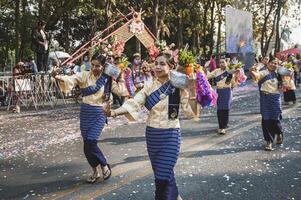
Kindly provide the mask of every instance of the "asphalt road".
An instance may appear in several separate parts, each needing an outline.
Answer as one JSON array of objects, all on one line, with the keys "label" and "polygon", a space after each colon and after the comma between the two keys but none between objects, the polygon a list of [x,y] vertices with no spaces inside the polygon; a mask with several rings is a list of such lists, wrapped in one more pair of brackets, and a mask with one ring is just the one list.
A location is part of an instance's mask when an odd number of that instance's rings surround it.
[{"label": "asphalt road", "polygon": [[[85,181],[91,171],[83,153],[83,147],[79,130],[79,106],[75,106],[50,111],[28,112],[17,114],[2,112],[0,118],[0,199],[88,199],[111,200],[129,199],[146,200],[154,199],[154,180],[147,154],[144,134],[145,128],[145,113],[141,113],[141,121],[129,124],[123,117],[111,120],[101,136],[99,144],[113,168],[113,177],[105,182],[101,181],[93,185],[86,184]],[[216,134],[217,125],[216,112],[215,108],[208,108],[202,111],[200,121],[182,120],[182,137],[181,154],[175,169],[179,192],[184,200],[214,199],[251,199],[258,200],[271,199],[275,200],[290,199],[301,199],[301,114],[300,88],[297,92],[298,100],[297,105],[283,106],[284,145],[276,146],[273,152],[263,152],[264,144],[260,123],[258,90],[255,84],[249,84],[244,87],[235,89],[233,107],[231,111],[229,129],[227,135],[221,136]]]}]

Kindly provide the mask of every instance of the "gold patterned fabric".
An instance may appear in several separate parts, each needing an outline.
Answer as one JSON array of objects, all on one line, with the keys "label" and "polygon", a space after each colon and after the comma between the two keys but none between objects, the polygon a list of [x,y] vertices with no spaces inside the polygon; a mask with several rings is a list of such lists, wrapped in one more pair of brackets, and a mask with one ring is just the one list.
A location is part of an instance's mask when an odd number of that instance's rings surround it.
[{"label": "gold patterned fabric", "polygon": [[[164,84],[160,83],[156,78],[151,82],[147,82],[143,89],[138,92],[133,99],[130,99],[125,102],[122,107],[128,111],[127,118],[131,120],[135,120],[139,119],[140,112],[143,107],[148,96],[159,88]],[[159,102],[150,110],[146,124],[150,127],[157,128],[180,128],[179,118],[173,120],[168,118],[168,96]],[[180,90],[180,111],[188,118],[194,118],[195,115],[188,102],[189,100],[189,95],[188,91],[184,90]]]},{"label": "gold patterned fabric", "polygon": [[[65,93],[71,92],[70,91],[77,85],[81,88],[85,88],[89,86],[95,85],[99,77],[95,77],[92,72],[85,71],[71,76],[67,76],[57,75],[56,77],[59,81],[61,90]],[[83,103],[95,106],[103,106],[104,102],[104,87],[102,87],[97,93],[87,96],[83,97],[83,100],[82,98]],[[120,81],[118,84],[115,80],[112,83],[112,92],[118,95],[119,96],[123,96],[126,92],[127,94],[127,90],[125,86],[124,81]]]}]

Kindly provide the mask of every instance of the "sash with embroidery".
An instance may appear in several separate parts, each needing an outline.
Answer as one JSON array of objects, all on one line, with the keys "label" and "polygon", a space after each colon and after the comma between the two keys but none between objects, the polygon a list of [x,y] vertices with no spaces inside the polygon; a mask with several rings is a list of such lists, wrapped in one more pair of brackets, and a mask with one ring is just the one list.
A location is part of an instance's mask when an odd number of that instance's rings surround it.
[{"label": "sash with embroidery", "polygon": [[258,83],[259,88],[261,88],[262,84],[269,80],[273,79],[277,77],[277,74],[275,72],[271,72],[273,73],[270,73],[261,79]]},{"label": "sash with embroidery", "polygon": [[215,78],[216,83],[220,81],[226,77],[228,77],[229,73],[226,71],[216,77]]},{"label": "sash with embroidery", "polygon": [[97,93],[103,86],[108,85],[105,83],[108,83],[110,78],[110,77],[104,74],[97,80],[95,85],[89,86],[85,88],[81,89],[81,91],[83,95],[83,96],[87,96]]},{"label": "sash with embroidery", "polygon": [[171,94],[169,96],[168,114],[169,119],[174,119],[178,118],[179,114],[180,97],[180,90],[179,88],[175,88],[175,91]]},{"label": "sash with embroidery", "polygon": [[165,93],[166,97],[167,96],[172,93],[172,92],[174,88],[171,84],[170,81],[169,81],[164,84],[158,89],[150,94],[146,99],[145,103],[145,107],[149,110],[151,110],[161,99],[160,100],[160,95]]},{"label": "sash with embroidery", "polygon": [[168,111],[169,119],[176,119],[178,116],[179,110],[180,96],[180,92],[179,88],[177,88],[173,87],[170,83],[170,81],[169,81],[164,84],[158,89],[152,93],[147,97],[146,96],[145,107],[149,110],[151,110],[156,104],[162,100],[160,97],[160,95],[165,94],[169,99]]}]

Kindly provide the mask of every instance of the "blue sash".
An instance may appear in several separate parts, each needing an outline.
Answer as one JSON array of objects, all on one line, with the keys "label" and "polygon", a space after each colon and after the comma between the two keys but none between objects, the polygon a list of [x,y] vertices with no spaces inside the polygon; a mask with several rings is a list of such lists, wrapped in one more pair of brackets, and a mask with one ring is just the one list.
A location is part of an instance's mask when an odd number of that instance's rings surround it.
[{"label": "blue sash", "polygon": [[273,73],[270,73],[261,79],[258,83],[259,89],[261,88],[262,84],[269,80],[273,79],[277,77],[277,74],[275,72],[271,72]]},{"label": "blue sash", "polygon": [[109,77],[107,75],[103,74],[96,82],[96,84],[92,86],[89,86],[85,88],[81,89],[81,91],[83,95],[84,96],[88,96],[96,93],[109,81]]},{"label": "blue sash", "polygon": [[164,92],[167,97],[175,91],[175,88],[171,85],[170,81],[169,81],[164,84],[158,89],[152,93],[147,97],[146,96],[145,107],[149,110],[151,110],[157,103],[161,101],[160,96],[160,94],[164,94]]},{"label": "blue sash", "polygon": [[267,69],[267,67],[265,66],[263,67],[258,71],[263,71]]},{"label": "blue sash", "polygon": [[223,73],[216,77],[215,78],[216,83],[220,81],[226,77],[228,77],[229,73],[226,71],[224,72]]}]

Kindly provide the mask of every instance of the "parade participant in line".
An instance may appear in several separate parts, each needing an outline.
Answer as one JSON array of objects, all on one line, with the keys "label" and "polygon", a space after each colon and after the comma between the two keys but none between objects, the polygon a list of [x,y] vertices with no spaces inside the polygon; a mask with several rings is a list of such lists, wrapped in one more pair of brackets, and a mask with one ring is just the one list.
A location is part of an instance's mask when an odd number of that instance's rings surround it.
[{"label": "parade participant in line", "polygon": [[207,79],[205,72],[204,72],[202,67],[196,63],[196,58],[193,54],[192,52],[187,49],[188,47],[185,48],[180,50],[179,53],[179,64],[183,69],[185,73],[190,79],[195,80],[195,81],[191,83],[187,89],[189,93],[190,98],[189,103],[191,107],[195,113],[196,117],[199,117],[200,113],[200,107],[204,108],[208,106],[211,106],[216,105],[217,96],[216,94],[211,87],[211,86]]},{"label": "parade participant in line", "polygon": [[217,85],[217,92],[218,96],[217,101],[217,115],[219,127],[218,129],[218,133],[223,135],[226,134],[226,128],[228,127],[229,117],[229,113],[231,105],[232,97],[232,88],[236,86],[238,81],[237,78],[238,78],[237,73],[239,73],[239,69],[238,71],[237,69],[234,75],[230,74],[227,70],[227,63],[224,59],[220,59],[219,66],[220,67],[215,70],[207,74],[207,78],[210,79],[214,78]]},{"label": "parade participant in line", "polygon": [[257,66],[259,67],[258,70],[261,71],[268,69],[267,68],[268,62],[269,64],[270,58],[267,56],[263,58],[261,62],[262,63]]},{"label": "parade participant in line", "polygon": [[127,92],[123,94],[120,98],[120,105],[122,105],[126,99],[134,97],[135,93],[135,87],[132,78],[132,72],[130,68],[128,67],[129,65],[129,63],[125,54],[123,54],[120,56],[115,58],[116,67],[117,65],[122,71],[124,76],[125,84],[127,91]]},{"label": "parade participant in line", "polygon": [[176,54],[163,42],[160,48],[154,45],[150,50],[150,56],[155,58],[155,65],[154,69],[155,77],[152,82],[147,82],[142,90],[139,91],[134,98],[126,101],[122,107],[115,110],[112,110],[107,114],[113,117],[125,114],[128,118],[137,120],[139,117],[139,111],[144,105],[149,111],[147,122],[146,135],[147,149],[154,173],[156,189],[155,196],[155,200],[173,200],[180,199],[175,179],[174,170],[179,154],[180,149],[181,137],[179,118],[179,107],[181,107],[182,112],[189,118],[194,118],[194,113],[188,103],[189,97],[188,91],[174,87],[171,83],[170,76],[171,69],[175,68]]},{"label": "parade participant in line", "polygon": [[151,80],[151,75],[146,69],[147,62],[141,60],[141,56],[139,53],[135,53],[133,56],[133,61],[130,65],[129,63],[129,68],[131,69],[132,73],[132,78],[137,92],[143,88],[145,82],[149,80]]},{"label": "parade participant in line", "polygon": [[293,102],[294,105],[296,102],[296,97],[295,92],[296,88],[295,83],[295,79],[294,75],[295,67],[291,60],[289,63],[284,64],[284,68],[285,67],[290,71],[290,75],[288,75],[282,76],[282,85],[284,100],[285,104],[289,104],[289,102]]},{"label": "parade participant in line", "polygon": [[114,79],[110,84],[110,77],[103,73],[104,71],[104,62],[101,63],[99,60],[91,60],[92,67],[90,72],[86,71],[75,74],[71,76],[65,76],[57,75],[56,70],[54,70],[53,75],[60,83],[61,89],[65,92],[70,91],[73,87],[77,85],[81,88],[83,95],[82,103],[80,109],[80,128],[84,143],[84,152],[89,164],[93,170],[93,174],[88,178],[87,182],[94,183],[100,178],[99,166],[101,168],[103,179],[106,180],[111,176],[111,168],[99,147],[98,148],[97,142],[104,127],[106,120],[103,107],[105,104],[105,100],[111,91],[116,94],[121,94],[125,89],[124,80],[119,80],[118,84]]},{"label": "parade participant in line", "polygon": [[90,61],[89,56],[87,53],[86,55],[84,55],[81,67],[81,71],[90,71],[92,66]]},{"label": "parade participant in line", "polygon": [[275,135],[277,135],[277,144],[282,144],[283,140],[283,133],[280,120],[282,119],[281,100],[279,89],[279,85],[276,72],[277,66],[277,62],[274,61],[269,63],[268,69],[260,72],[256,72],[253,67],[250,70],[250,74],[254,80],[259,80],[258,84],[260,92],[260,110],[262,117],[262,128],[264,137],[266,144],[265,150],[270,151],[274,149],[272,145],[274,140]]}]

